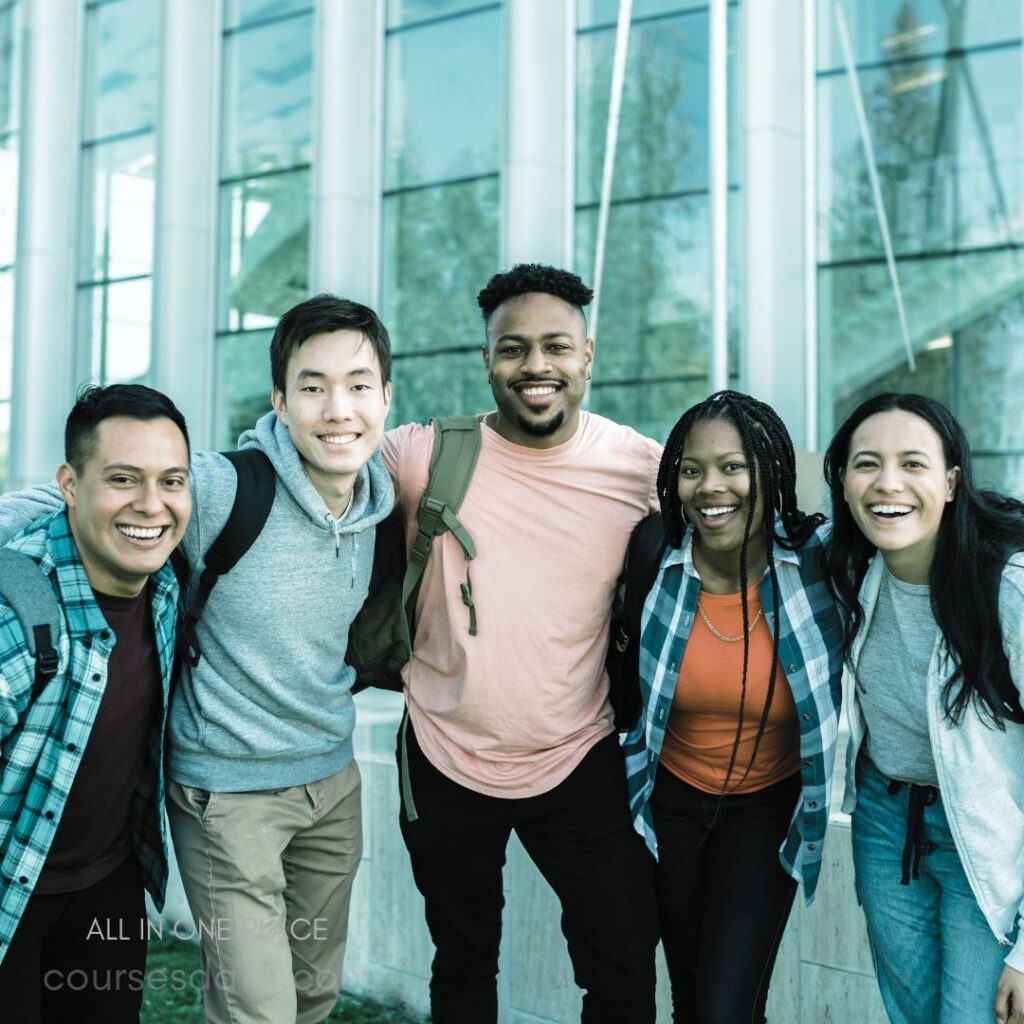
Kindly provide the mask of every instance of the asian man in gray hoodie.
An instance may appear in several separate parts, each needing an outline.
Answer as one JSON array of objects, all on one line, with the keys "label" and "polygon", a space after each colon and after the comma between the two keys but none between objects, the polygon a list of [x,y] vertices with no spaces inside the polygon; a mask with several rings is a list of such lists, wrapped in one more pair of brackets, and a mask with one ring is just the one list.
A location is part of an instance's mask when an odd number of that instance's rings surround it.
[{"label": "asian man in gray hoodie", "polygon": [[[186,894],[199,930],[206,973],[205,1010],[209,1024],[317,1024],[328,1017],[339,992],[352,884],[362,851],[360,781],[352,750],[354,670],[344,662],[350,625],[368,593],[376,526],[393,508],[393,486],[377,450],[390,402],[391,351],[387,331],[371,309],[344,299],[322,294],[301,303],[282,316],[270,345],[273,409],[240,437],[239,448],[261,448],[276,470],[276,493],[269,517],[251,548],[213,590],[195,632],[203,655],[195,667],[185,663],[171,705],[168,729],[169,760],[168,813]],[[217,452],[192,454],[194,513],[182,546],[197,579],[204,555],[228,519],[236,488],[236,471]],[[53,505],[46,488],[3,499],[0,539]]]}]

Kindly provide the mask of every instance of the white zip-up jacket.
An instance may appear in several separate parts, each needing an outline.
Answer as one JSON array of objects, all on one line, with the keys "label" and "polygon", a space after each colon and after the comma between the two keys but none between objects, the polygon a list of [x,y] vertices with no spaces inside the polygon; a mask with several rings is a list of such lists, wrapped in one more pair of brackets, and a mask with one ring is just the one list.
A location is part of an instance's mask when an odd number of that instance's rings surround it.
[{"label": "white zip-up jacket", "polygon": [[[943,689],[952,669],[940,641],[936,642],[930,662],[926,689],[929,732],[943,806],[958,853],[975,898],[996,938],[1007,947],[1018,919],[1024,912],[1024,726],[1006,722],[1004,731],[983,719],[975,708],[969,706],[958,726],[951,723],[944,712]],[[999,630],[1015,687],[1024,695],[1024,552],[1015,554],[1003,569],[999,598],[999,621],[990,627]],[[865,736],[866,727],[853,676],[848,669],[843,677],[850,734],[843,812],[852,813],[856,805],[856,761]],[[884,571],[884,560],[878,554],[872,560],[858,595],[865,617],[852,649],[852,662],[856,666],[874,612]],[[1019,935],[1004,961],[1016,970],[1024,971],[1024,935]]]}]

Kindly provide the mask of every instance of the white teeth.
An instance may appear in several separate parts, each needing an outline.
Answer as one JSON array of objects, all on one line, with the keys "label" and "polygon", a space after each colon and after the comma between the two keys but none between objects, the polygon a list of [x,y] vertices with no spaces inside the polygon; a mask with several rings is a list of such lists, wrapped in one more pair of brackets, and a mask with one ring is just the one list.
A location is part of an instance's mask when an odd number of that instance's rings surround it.
[{"label": "white teeth", "polygon": [[144,540],[150,540],[158,538],[163,532],[164,527],[156,527],[148,528],[133,526],[118,526],[119,531],[130,538]]},{"label": "white teeth", "polygon": [[912,512],[912,507],[907,505],[899,504],[875,504],[869,506],[870,511],[876,514],[891,515],[906,514]]},{"label": "white teeth", "polygon": [[339,435],[321,435],[321,440],[330,445],[342,445],[351,443],[357,439],[359,435],[355,433],[347,433]]},{"label": "white teeth", "polygon": [[547,385],[543,386],[534,386],[522,388],[521,393],[526,395],[535,396],[546,395],[553,394],[556,389],[553,385]]},{"label": "white teeth", "polygon": [[720,507],[700,509],[700,513],[706,517],[716,517],[735,512],[738,506],[730,506],[728,507]]}]

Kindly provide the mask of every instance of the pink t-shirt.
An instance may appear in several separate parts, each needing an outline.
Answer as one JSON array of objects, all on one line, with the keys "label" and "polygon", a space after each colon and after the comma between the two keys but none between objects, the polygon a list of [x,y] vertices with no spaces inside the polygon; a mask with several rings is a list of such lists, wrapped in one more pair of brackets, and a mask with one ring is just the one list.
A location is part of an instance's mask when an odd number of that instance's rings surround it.
[{"label": "pink t-shirt", "polygon": [[[658,507],[655,480],[661,447],[629,428],[584,412],[573,438],[547,451],[514,445],[483,424],[481,452],[458,517],[474,539],[478,555],[469,565],[479,634],[470,637],[468,610],[460,598],[468,563],[450,532],[435,539],[420,587],[414,655],[405,671],[407,704],[417,739],[428,761],[458,784],[481,793],[508,798],[532,796],[549,791],[567,777],[593,744],[613,730],[604,662],[613,594],[631,532],[640,519]],[[412,424],[389,431],[382,441],[382,455],[393,477],[411,544],[418,504],[425,488],[433,440],[433,427]]]}]

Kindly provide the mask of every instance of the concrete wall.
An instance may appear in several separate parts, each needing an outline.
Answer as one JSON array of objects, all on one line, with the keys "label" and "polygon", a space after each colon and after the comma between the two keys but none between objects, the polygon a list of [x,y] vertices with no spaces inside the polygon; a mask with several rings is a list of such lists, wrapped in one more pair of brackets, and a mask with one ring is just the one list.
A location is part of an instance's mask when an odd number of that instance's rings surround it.
[{"label": "concrete wall", "polygon": [[[401,704],[396,695],[372,692],[360,695],[356,748],[362,774],[365,851],[354,894],[344,988],[382,1000],[400,1002],[416,1012],[427,1014],[429,966],[432,949],[398,827],[399,808],[394,749]],[[822,879],[814,906],[795,908],[782,945],[769,1001],[768,1016],[772,1024],[823,1024],[834,1021],[885,1024],[860,912],[854,895],[848,819],[836,814],[830,826]],[[517,842],[512,840],[505,875],[505,909],[499,985],[502,1024],[566,1024],[579,1021],[580,993],[573,982],[555,898]],[[659,964],[658,1023],[671,1020],[667,977],[663,964]]]}]

